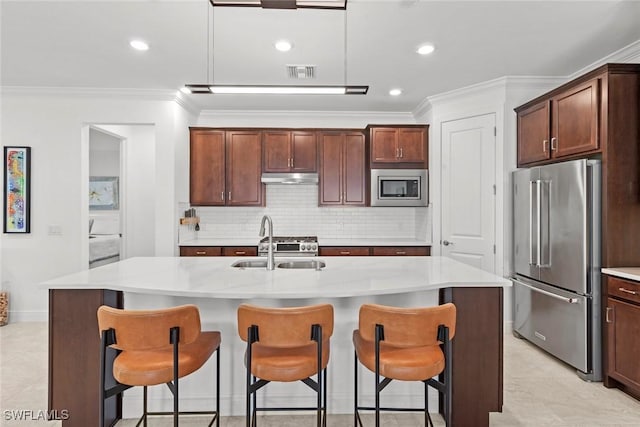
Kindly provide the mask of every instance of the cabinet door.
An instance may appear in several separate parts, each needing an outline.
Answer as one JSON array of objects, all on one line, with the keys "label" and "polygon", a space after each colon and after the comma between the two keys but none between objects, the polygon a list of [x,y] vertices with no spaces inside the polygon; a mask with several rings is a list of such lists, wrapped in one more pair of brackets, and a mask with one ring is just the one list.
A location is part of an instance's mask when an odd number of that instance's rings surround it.
[{"label": "cabinet door", "polygon": [[263,136],[264,142],[264,172],[287,172],[290,170],[291,158],[292,158],[290,150],[291,134],[289,131],[266,131]]},{"label": "cabinet door", "polygon": [[426,256],[430,255],[430,247],[417,247],[412,246],[408,247],[372,247],[372,255],[377,256]]},{"label": "cabinet door", "polygon": [[320,247],[319,252],[319,256],[370,256],[370,247]]},{"label": "cabinet door", "polygon": [[222,252],[222,247],[200,246],[180,246],[180,256],[220,256]]},{"label": "cabinet door", "polygon": [[640,306],[607,298],[608,358],[607,375],[635,389],[640,391],[640,364],[637,357],[640,353]]},{"label": "cabinet door", "polygon": [[426,157],[425,130],[423,129],[407,128],[400,128],[398,131],[398,151],[399,157],[398,161],[403,162],[418,162],[422,163],[426,161]]},{"label": "cabinet door", "polygon": [[342,152],[343,148],[344,134],[338,133],[322,133],[319,137],[319,148],[318,150],[320,159],[319,182],[319,205],[338,205],[342,204]]},{"label": "cabinet door", "polygon": [[192,130],[190,136],[190,204],[197,206],[212,206],[225,204],[225,133],[220,131]]},{"label": "cabinet door", "polygon": [[291,148],[292,156],[291,170],[297,172],[315,172],[317,169],[317,151],[316,136],[314,132],[293,131],[291,134]]},{"label": "cabinet door", "polygon": [[517,165],[521,166],[526,164],[549,159],[550,157],[550,118],[549,101],[544,101],[518,113],[517,118],[517,127],[518,131],[517,142]]},{"label": "cabinet door", "polygon": [[553,129],[554,157],[560,157],[587,152],[598,149],[598,141],[599,79],[595,79],[575,87],[557,96],[552,99]]},{"label": "cabinet door", "polygon": [[398,139],[398,128],[371,128],[371,162],[390,162],[395,163],[399,155],[399,150],[397,145]]},{"label": "cabinet door", "polygon": [[257,247],[226,247],[222,248],[222,256],[257,256]]},{"label": "cabinet door", "polygon": [[365,206],[367,199],[366,182],[367,184],[365,150],[365,139],[363,134],[350,133],[346,135],[343,154],[344,158],[343,163],[343,203],[346,205],[356,205]]},{"label": "cabinet door", "polygon": [[261,206],[263,202],[263,185],[261,181],[261,133],[257,131],[227,131],[226,136],[227,144],[226,148],[227,186],[227,205],[234,206]]}]

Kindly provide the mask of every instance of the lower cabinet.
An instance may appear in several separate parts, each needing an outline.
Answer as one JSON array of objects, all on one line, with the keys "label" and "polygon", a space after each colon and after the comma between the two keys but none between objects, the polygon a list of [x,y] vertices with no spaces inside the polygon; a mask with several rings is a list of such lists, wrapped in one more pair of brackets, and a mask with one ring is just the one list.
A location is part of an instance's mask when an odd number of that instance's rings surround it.
[{"label": "lower cabinet", "polygon": [[430,256],[430,248],[425,246],[420,247],[413,246],[409,247],[372,247],[372,255],[375,256]]},{"label": "lower cabinet", "polygon": [[319,247],[319,255],[322,256],[370,256],[370,247]]},{"label": "lower cabinet", "polygon": [[608,295],[605,308],[606,342],[606,356],[605,373],[608,378],[604,380],[606,386],[609,378],[616,381],[612,384],[610,380],[608,385],[615,385],[640,399],[640,364],[638,360],[640,353],[640,282],[625,280],[607,276],[607,287]]},{"label": "lower cabinet", "polygon": [[230,247],[208,246],[180,246],[180,256],[257,256],[257,246],[245,247],[235,247],[237,246]]},{"label": "lower cabinet", "polygon": [[388,246],[378,247],[380,246],[370,247],[320,247],[319,254],[321,256],[395,256],[430,256],[430,247],[426,246],[410,246],[406,247]]}]

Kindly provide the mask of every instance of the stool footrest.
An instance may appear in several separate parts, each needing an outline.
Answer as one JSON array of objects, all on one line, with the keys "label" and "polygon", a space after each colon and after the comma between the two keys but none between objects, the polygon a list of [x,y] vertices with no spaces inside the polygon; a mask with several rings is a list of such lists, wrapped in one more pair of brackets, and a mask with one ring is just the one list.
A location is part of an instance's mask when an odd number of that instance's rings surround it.
[{"label": "stool footrest", "polygon": [[[218,411],[179,411],[177,415],[213,415],[212,419],[208,425],[208,427],[211,427],[214,423],[219,417]],[[142,415],[136,424],[137,427],[143,422],[146,416],[172,416],[175,414],[172,412],[148,412]]]}]

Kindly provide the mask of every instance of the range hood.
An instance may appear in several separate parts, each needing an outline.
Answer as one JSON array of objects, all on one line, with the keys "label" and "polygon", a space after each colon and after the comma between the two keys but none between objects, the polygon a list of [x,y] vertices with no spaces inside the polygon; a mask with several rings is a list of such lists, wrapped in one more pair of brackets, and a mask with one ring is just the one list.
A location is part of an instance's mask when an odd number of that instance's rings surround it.
[{"label": "range hood", "polygon": [[318,181],[318,173],[263,173],[261,177],[261,182],[267,184],[298,184],[317,185]]}]

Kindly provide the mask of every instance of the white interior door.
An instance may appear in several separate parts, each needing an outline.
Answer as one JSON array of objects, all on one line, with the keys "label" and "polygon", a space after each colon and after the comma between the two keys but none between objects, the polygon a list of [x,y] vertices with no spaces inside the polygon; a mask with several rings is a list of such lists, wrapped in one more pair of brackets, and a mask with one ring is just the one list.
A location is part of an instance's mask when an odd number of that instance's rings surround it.
[{"label": "white interior door", "polygon": [[442,161],[441,170],[442,175],[441,254],[490,272],[495,272],[495,120],[494,113],[480,116],[450,121],[442,123],[441,142]]}]

